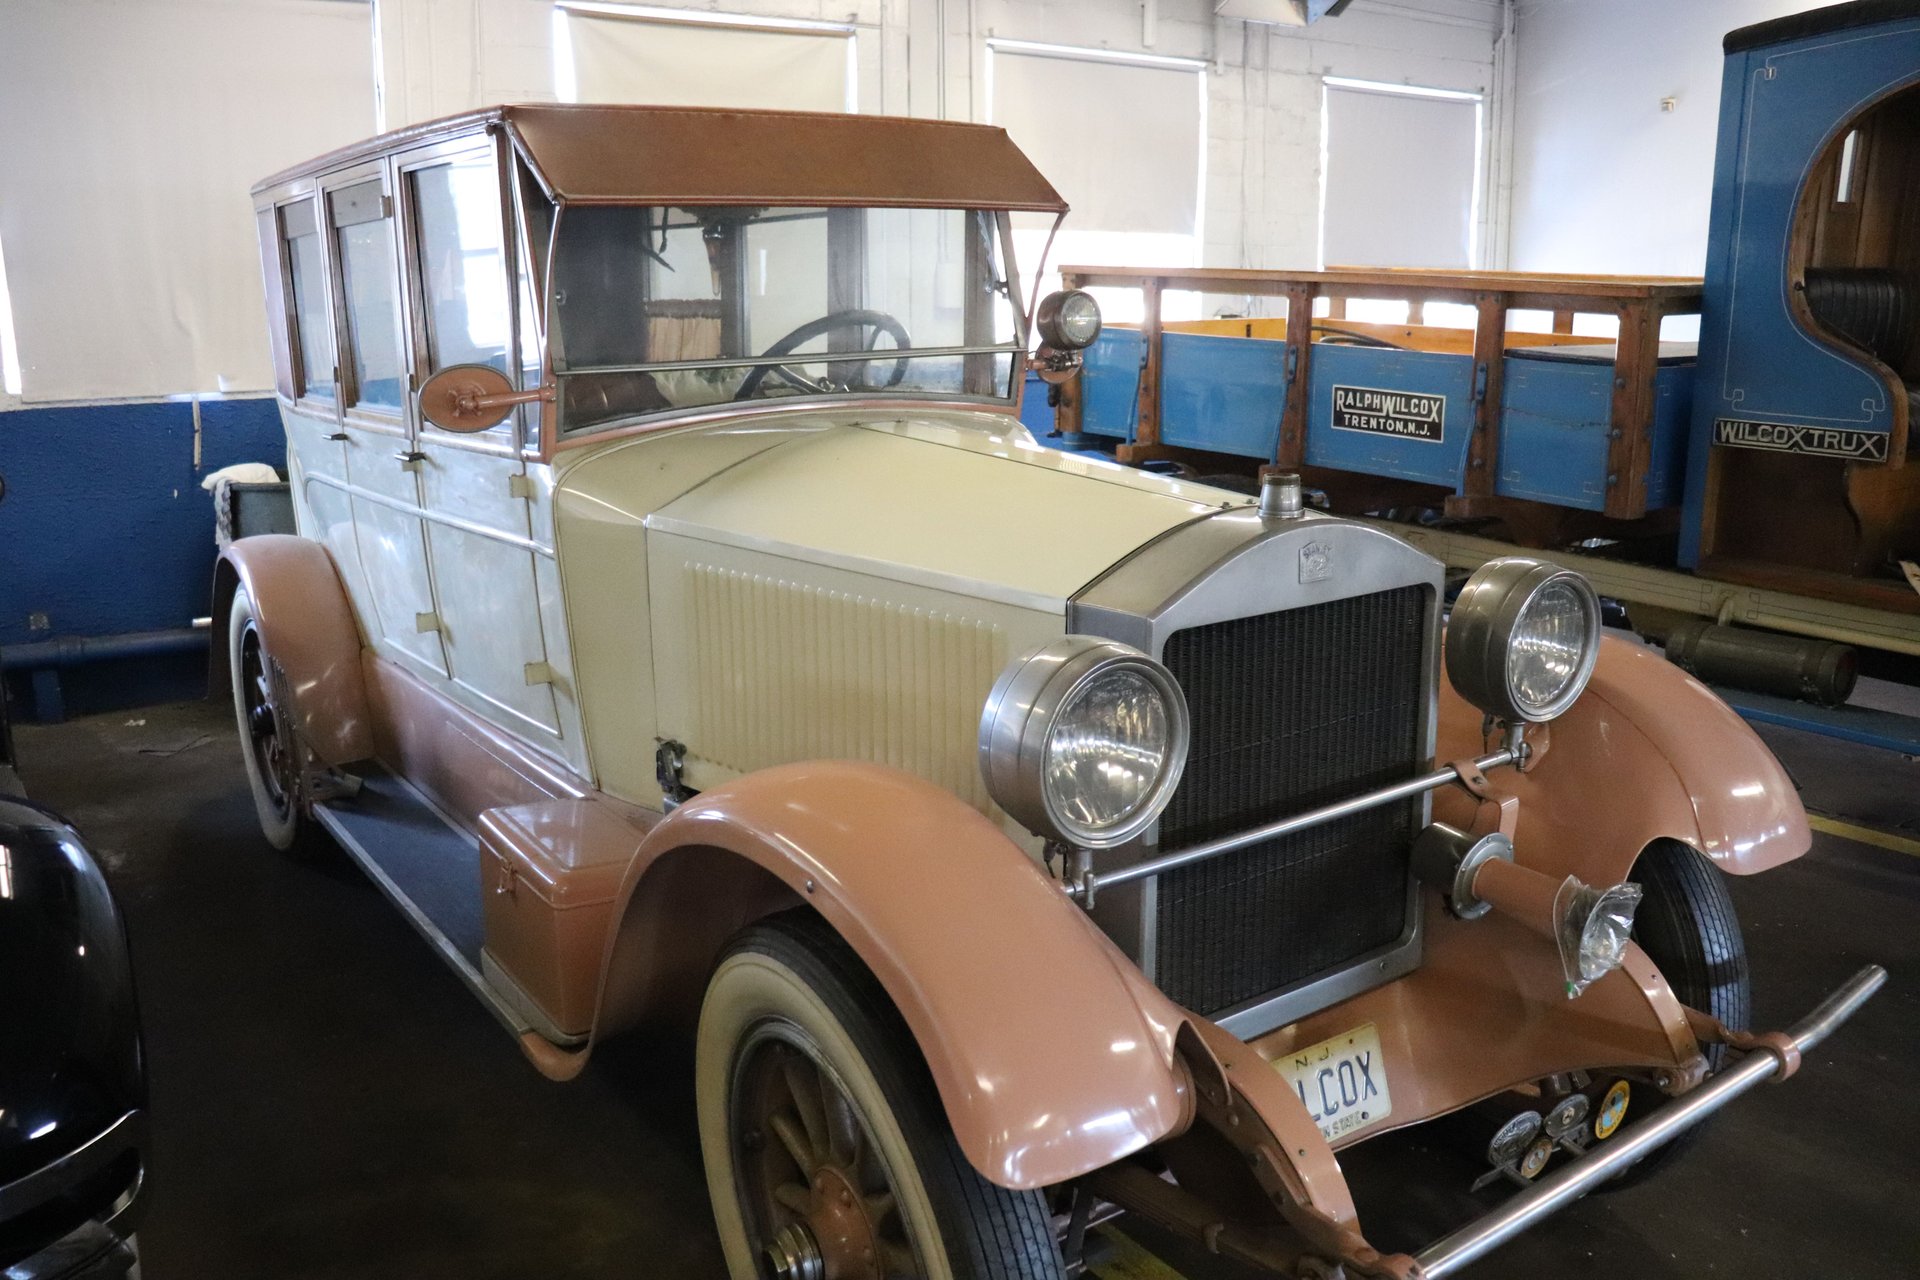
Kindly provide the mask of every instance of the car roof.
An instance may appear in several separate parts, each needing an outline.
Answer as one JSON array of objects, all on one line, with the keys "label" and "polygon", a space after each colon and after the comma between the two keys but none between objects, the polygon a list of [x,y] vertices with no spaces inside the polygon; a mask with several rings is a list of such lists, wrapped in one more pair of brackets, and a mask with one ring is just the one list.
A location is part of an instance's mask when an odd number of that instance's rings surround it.
[{"label": "car roof", "polygon": [[884,206],[997,209],[1065,213],[1067,204],[1000,127],[959,122],[865,115],[629,105],[529,104],[492,107],[401,129],[334,151],[265,179],[254,187],[256,196],[288,182],[435,140],[492,129],[504,130],[554,199],[575,204],[637,203],[686,205]]}]

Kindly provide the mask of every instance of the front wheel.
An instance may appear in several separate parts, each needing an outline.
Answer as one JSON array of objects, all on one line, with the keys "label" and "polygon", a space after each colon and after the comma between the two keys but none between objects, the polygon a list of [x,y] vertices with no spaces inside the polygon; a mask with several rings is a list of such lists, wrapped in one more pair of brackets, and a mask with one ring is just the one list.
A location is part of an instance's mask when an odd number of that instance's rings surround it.
[{"label": "front wheel", "polygon": [[[1722,873],[1702,854],[1678,840],[1660,839],[1649,845],[1636,861],[1631,878],[1642,886],[1644,897],[1635,919],[1633,937],[1661,972],[1682,1004],[1709,1013],[1730,1029],[1747,1029],[1751,1007],[1750,975],[1742,931]],[[1704,1126],[1698,1126],[1651,1153],[1606,1185],[1607,1190],[1635,1185],[1661,1169],[1698,1140]],[[1703,1046],[1709,1069],[1716,1072],[1725,1066],[1728,1052],[1725,1045]],[[1657,1112],[1664,1099],[1636,1114],[1627,1112],[1627,1125]]]},{"label": "front wheel", "polygon": [[733,1280],[1059,1280],[1064,1273],[1040,1193],[1008,1191],[986,1182],[961,1154],[909,1032],[878,983],[843,942],[815,917],[789,913],[749,927],[729,947],[711,979],[700,1017],[696,1050],[697,1110],[708,1180],[718,1230]]}]

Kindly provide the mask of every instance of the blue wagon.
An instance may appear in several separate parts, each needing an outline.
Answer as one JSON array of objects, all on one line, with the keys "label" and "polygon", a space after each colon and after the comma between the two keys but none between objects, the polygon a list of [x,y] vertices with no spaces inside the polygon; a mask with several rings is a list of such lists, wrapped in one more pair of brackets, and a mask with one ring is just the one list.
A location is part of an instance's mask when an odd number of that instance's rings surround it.
[{"label": "blue wagon", "polygon": [[[1337,510],[1417,522],[1410,535],[1461,568],[1523,548],[1551,550],[1630,605],[1636,625],[1663,635],[1688,616],[1920,656],[1920,471],[1909,463],[1909,422],[1920,377],[1920,89],[1920,0],[1860,0],[1742,29],[1729,35],[1705,279],[1354,269],[1292,272],[1066,266],[1069,286],[1139,288],[1147,303],[1143,325],[1102,335],[1081,383],[1030,401],[1028,423],[1054,443],[1223,478],[1272,464],[1301,471]],[[1166,290],[1283,298],[1287,317],[1161,323],[1158,302]],[[1408,301],[1406,325],[1359,324],[1345,314],[1352,298]],[[1422,324],[1424,308],[1444,301],[1474,308],[1473,330]],[[1572,333],[1577,312],[1611,316],[1618,336],[1602,342]],[[1661,343],[1663,320],[1698,313],[1699,343]],[[1527,331],[1510,322],[1521,312],[1541,313]]]}]

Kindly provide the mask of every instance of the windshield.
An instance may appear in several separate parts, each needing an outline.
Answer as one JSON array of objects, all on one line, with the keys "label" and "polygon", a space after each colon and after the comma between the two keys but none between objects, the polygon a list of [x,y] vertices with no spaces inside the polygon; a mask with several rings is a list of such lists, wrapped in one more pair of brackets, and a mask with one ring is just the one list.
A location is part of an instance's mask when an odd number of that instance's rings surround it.
[{"label": "windshield", "polygon": [[1003,216],[983,211],[893,208],[701,208],[582,205],[564,210],[555,242],[550,330],[562,433],[701,406],[844,395],[1007,401],[1012,395],[1020,341],[1004,261]]}]

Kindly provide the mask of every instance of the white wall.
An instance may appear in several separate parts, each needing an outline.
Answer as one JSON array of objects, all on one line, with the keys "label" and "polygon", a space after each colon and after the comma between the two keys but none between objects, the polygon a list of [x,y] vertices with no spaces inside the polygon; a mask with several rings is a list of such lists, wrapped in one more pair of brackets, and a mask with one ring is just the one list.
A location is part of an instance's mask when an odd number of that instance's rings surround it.
[{"label": "white wall", "polygon": [[[1699,275],[1704,265],[1718,116],[1723,36],[1735,28],[1824,5],[1822,0],[1516,0],[1516,91],[1512,98],[1513,180],[1509,266],[1517,270]],[[1675,100],[1671,113],[1661,107],[1668,96]]]},{"label": "white wall", "polygon": [[[1216,18],[1212,0],[666,0],[663,7],[849,22],[859,27],[859,101],[864,111],[979,120],[985,118],[984,45],[989,36],[1203,59],[1209,64],[1203,264],[1276,268],[1316,266],[1323,75],[1484,92],[1490,87],[1503,0],[1356,0],[1343,15],[1301,30]],[[554,99],[552,0],[373,0],[365,15],[375,71],[364,92],[377,103],[375,127],[388,129],[489,103]],[[207,98],[220,85],[247,82],[215,75],[196,94],[151,93],[142,102],[137,132],[156,139],[201,137],[212,119],[249,135],[248,172],[206,192],[210,205],[244,209],[246,184],[277,164],[297,163],[322,148],[253,97],[241,94],[222,109]],[[57,120],[81,110],[89,99],[86,80],[76,73],[63,81],[73,102],[49,94],[29,110]],[[182,364],[167,394],[249,389]],[[236,271],[257,271],[253,238],[236,230],[230,241]],[[0,45],[21,36],[12,0],[0,0]],[[158,384],[97,388],[102,398],[152,396]],[[1209,298],[1207,310],[1228,307],[1258,312],[1269,303]],[[4,251],[15,264],[32,258],[38,247],[9,241]],[[125,43],[129,34],[102,18],[100,40]],[[38,54],[77,69],[80,58],[44,48]],[[71,0],[103,11],[136,0]],[[0,200],[27,197],[13,190],[0,172]],[[274,69],[265,57],[245,60],[257,71]],[[170,0],[138,0],[163,12]],[[172,315],[155,314],[152,324],[171,325]],[[344,16],[359,5],[333,0]],[[0,411],[20,403],[0,393]],[[164,236],[150,251],[165,254]]]},{"label": "white wall", "polygon": [[[983,121],[987,113],[983,72],[985,40],[992,37],[1203,59],[1210,63],[1203,264],[1305,269],[1317,266],[1322,78],[1330,75],[1486,93],[1491,84],[1502,0],[1358,0],[1340,16],[1300,30],[1215,18],[1212,0],[1158,0],[1150,32],[1143,0],[722,0],[718,3],[653,0],[656,7],[854,23],[859,28],[862,110]],[[551,99],[549,0],[375,0],[385,74],[387,128],[490,102]],[[1218,299],[1214,303],[1245,310],[1246,300]]]},{"label": "white wall", "polygon": [[273,386],[249,186],[289,161],[351,142],[373,127],[371,32],[363,5],[307,0],[0,0],[0,226],[25,395],[43,403],[186,393],[256,393]]}]

